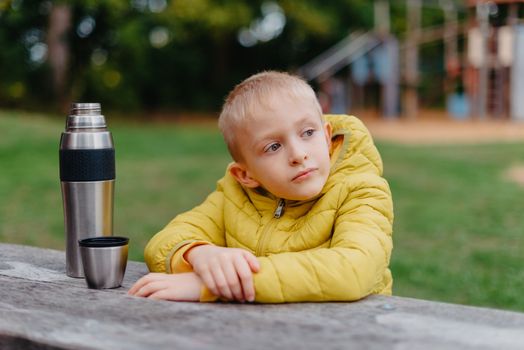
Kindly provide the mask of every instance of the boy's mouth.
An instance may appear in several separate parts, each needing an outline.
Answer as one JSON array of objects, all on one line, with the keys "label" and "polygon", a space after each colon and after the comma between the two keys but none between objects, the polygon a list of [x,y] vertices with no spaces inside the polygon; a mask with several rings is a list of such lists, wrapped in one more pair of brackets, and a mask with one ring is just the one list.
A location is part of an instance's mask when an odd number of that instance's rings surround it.
[{"label": "boy's mouth", "polygon": [[293,182],[299,182],[308,178],[310,174],[317,170],[316,168],[309,168],[302,171],[300,172],[294,177],[292,179]]}]

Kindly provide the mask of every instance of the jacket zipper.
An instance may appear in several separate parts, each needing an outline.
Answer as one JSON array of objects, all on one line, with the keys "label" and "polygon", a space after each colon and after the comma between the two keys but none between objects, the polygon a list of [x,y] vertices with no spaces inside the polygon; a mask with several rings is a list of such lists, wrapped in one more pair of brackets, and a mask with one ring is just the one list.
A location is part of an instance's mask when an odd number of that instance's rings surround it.
[{"label": "jacket zipper", "polygon": [[279,199],[277,207],[274,212],[273,218],[269,221],[262,234],[257,246],[255,253],[256,256],[261,256],[261,255],[265,249],[266,242],[269,236],[269,233],[278,221],[274,219],[279,219],[283,214],[285,203],[285,199]]},{"label": "jacket zipper", "polygon": [[282,216],[284,209],[285,204],[285,200],[283,199],[279,199],[279,201],[277,207],[274,212],[274,218],[278,219]]}]

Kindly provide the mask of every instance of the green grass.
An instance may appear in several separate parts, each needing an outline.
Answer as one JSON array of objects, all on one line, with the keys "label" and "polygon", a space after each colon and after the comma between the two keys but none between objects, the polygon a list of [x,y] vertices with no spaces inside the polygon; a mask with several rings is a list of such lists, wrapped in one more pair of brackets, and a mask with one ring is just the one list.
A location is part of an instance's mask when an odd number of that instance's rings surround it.
[{"label": "green grass", "polygon": [[396,279],[395,293],[399,295],[518,310],[524,311],[524,299],[521,295],[524,285],[524,214],[524,189],[505,179],[505,172],[513,165],[524,165],[523,143],[464,146],[444,146],[406,147],[389,144],[380,145],[386,168],[385,175],[390,182],[394,198],[396,220],[394,229],[395,245],[392,267]]},{"label": "green grass", "polygon": [[[388,143],[378,143],[385,165],[385,175],[391,185],[395,205],[394,248],[392,267],[395,281],[393,294],[419,298],[524,311],[524,300],[521,296],[524,284],[524,188],[506,180],[503,173],[512,165],[524,165],[524,143],[457,146],[404,146]],[[115,140],[117,159],[117,175],[115,205],[115,234],[130,236],[130,259],[143,260],[142,251],[149,238],[178,213],[189,209],[203,200],[223,174],[229,157],[217,129],[209,126],[139,124],[135,122],[115,121],[109,116],[108,121]],[[0,241],[60,249],[64,249],[63,217],[58,172],[58,143],[65,119],[3,111],[0,115]]]}]

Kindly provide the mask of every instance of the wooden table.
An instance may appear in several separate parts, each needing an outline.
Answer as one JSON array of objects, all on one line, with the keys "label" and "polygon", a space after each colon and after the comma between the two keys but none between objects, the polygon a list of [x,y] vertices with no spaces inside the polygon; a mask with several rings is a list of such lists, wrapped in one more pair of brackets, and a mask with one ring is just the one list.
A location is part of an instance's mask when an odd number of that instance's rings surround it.
[{"label": "wooden table", "polygon": [[88,290],[83,279],[75,279],[65,276],[65,252],[17,245],[0,244],[0,349],[264,349],[413,349],[524,349],[524,314],[484,308],[478,308],[397,297],[372,296],[361,301],[352,303],[314,303],[271,305],[208,303],[181,303],[150,300],[128,296],[125,291],[148,270],[143,263],[129,262],[123,287],[111,290]]}]

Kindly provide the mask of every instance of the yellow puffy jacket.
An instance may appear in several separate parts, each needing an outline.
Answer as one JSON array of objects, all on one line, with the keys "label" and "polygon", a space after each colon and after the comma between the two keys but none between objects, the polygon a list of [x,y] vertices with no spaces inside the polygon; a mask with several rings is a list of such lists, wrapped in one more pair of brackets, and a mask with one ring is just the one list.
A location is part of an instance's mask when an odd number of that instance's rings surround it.
[{"label": "yellow puffy jacket", "polygon": [[[269,303],[313,301],[351,301],[360,299],[370,294],[391,294],[392,278],[389,266],[392,247],[392,233],[393,211],[391,193],[387,182],[382,176],[382,161],[369,133],[361,121],[354,117],[343,115],[325,115],[326,120],[333,126],[333,140],[331,150],[331,173],[321,193],[315,198],[305,201],[283,201],[269,194],[242,187],[228,172],[217,184],[217,188],[203,203],[192,210],[177,216],[161,231],[152,238],[145,250],[145,260],[150,270],[156,272],[181,272],[192,270],[179,252],[197,242],[207,242],[220,246],[246,249],[257,256],[261,267],[260,271],[254,275],[255,301]],[[284,205],[282,213],[276,211],[279,204]]]}]

